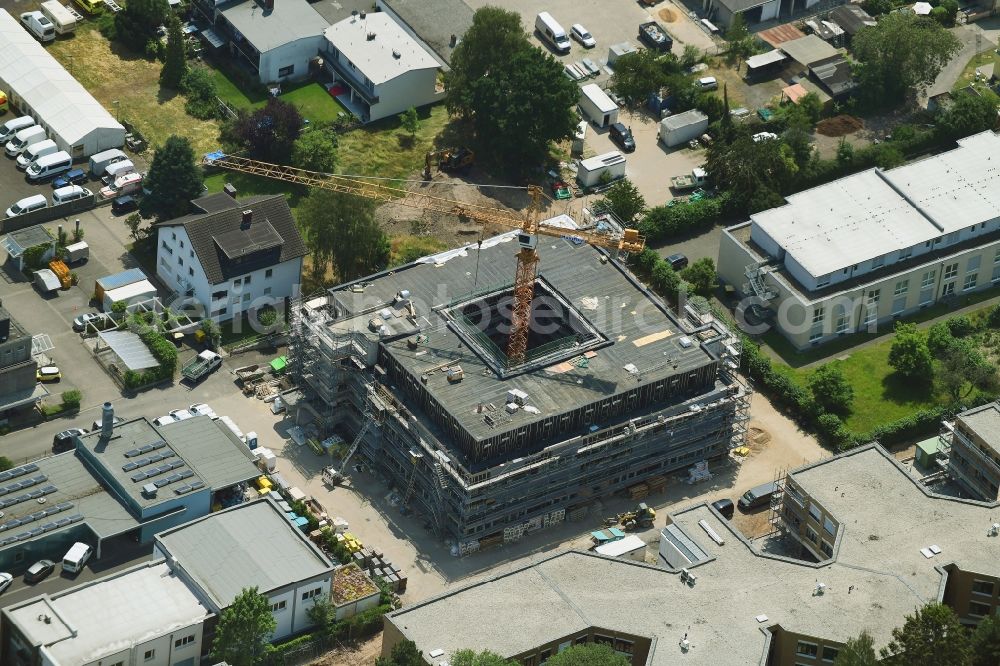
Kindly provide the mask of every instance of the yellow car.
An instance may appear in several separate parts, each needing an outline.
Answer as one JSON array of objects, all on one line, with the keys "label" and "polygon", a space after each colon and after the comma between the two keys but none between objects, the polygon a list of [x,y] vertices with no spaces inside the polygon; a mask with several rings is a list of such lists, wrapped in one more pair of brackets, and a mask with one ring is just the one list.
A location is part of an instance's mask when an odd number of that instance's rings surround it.
[{"label": "yellow car", "polygon": [[8,109],[8,100],[6,94],[0,91],[0,114],[6,113]]},{"label": "yellow car", "polygon": [[75,0],[75,3],[90,15],[95,15],[99,14],[103,11],[104,5],[103,0]]},{"label": "yellow car", "polygon": [[53,365],[42,366],[37,369],[36,374],[36,378],[38,382],[48,383],[49,382],[57,382],[61,380],[61,373],[58,367]]}]

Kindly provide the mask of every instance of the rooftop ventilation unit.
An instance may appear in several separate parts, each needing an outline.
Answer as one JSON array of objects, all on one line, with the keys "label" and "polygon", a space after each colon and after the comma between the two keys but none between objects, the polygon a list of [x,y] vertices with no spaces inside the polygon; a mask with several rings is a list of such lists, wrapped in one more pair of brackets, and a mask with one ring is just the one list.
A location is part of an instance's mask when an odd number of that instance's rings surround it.
[{"label": "rooftop ventilation unit", "polygon": [[148,498],[156,498],[158,489],[156,485],[152,483],[143,486],[142,491],[143,495]]}]

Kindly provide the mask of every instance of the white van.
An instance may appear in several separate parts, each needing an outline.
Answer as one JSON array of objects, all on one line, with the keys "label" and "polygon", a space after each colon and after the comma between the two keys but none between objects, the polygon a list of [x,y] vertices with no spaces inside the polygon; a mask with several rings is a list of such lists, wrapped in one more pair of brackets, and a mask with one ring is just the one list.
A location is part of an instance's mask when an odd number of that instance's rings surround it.
[{"label": "white van", "polygon": [[26,170],[29,165],[41,157],[56,152],[58,148],[57,144],[51,139],[44,140],[29,146],[17,157],[16,164],[17,168],[21,170]]},{"label": "white van", "polygon": [[36,194],[19,200],[6,210],[6,217],[9,218],[44,208],[48,206],[48,202],[45,196],[40,194]]},{"label": "white van", "polygon": [[121,195],[128,194],[138,191],[142,187],[143,175],[137,172],[133,172],[117,178],[114,183],[105,187],[100,190],[101,197],[105,199],[115,198]]},{"label": "white van", "polygon": [[76,185],[71,185],[54,190],[52,198],[53,205],[56,205],[85,198],[92,197],[93,193],[89,189]]},{"label": "white van", "polygon": [[38,125],[33,125],[17,132],[11,140],[6,143],[5,150],[8,156],[15,157],[30,145],[44,140],[46,137],[44,128]]},{"label": "white van", "polygon": [[33,181],[39,181],[48,179],[72,169],[72,157],[65,151],[59,151],[40,158],[29,166],[26,171],[28,180]]},{"label": "white van", "polygon": [[97,177],[104,173],[108,165],[128,159],[127,155],[119,149],[108,149],[90,157],[89,164],[90,170],[93,176]]},{"label": "white van", "polygon": [[5,143],[14,137],[16,132],[30,127],[36,124],[34,120],[31,116],[22,116],[20,117],[11,119],[0,126],[0,143]]},{"label": "white van", "polygon": [[700,89],[705,90],[714,90],[718,89],[718,83],[716,78],[711,76],[706,76],[698,79],[697,83]]},{"label": "white van", "polygon": [[91,556],[93,552],[92,548],[87,544],[80,542],[76,542],[65,555],[62,561],[62,570],[66,573],[77,573],[81,571]]},{"label": "white van", "polygon": [[558,54],[565,54],[569,53],[571,46],[570,41],[565,31],[559,23],[547,12],[542,12],[537,15],[535,26],[543,41],[550,45]]},{"label": "white van", "polygon": [[25,12],[21,14],[20,18],[22,25],[38,39],[42,42],[47,42],[55,40],[55,27],[48,17],[40,11]]},{"label": "white van", "polygon": [[135,171],[135,165],[131,160],[125,159],[126,160],[117,161],[108,165],[105,170],[103,175],[102,180],[106,185],[113,183],[119,177]]}]

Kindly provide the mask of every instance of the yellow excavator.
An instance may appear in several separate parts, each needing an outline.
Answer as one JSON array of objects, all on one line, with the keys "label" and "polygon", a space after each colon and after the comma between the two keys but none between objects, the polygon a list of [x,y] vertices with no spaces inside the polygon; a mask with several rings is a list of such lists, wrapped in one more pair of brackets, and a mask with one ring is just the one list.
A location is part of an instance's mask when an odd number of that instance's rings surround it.
[{"label": "yellow excavator", "polygon": [[640,503],[635,509],[619,514],[613,518],[610,518],[605,521],[606,526],[616,524],[628,531],[632,531],[652,527],[656,516],[655,510],[644,503]]},{"label": "yellow excavator", "polygon": [[446,148],[428,152],[425,157],[425,167],[423,175],[425,180],[430,180],[432,176],[432,168],[435,162],[439,171],[451,172],[460,171],[470,168],[474,164],[475,156],[473,151],[464,147]]}]

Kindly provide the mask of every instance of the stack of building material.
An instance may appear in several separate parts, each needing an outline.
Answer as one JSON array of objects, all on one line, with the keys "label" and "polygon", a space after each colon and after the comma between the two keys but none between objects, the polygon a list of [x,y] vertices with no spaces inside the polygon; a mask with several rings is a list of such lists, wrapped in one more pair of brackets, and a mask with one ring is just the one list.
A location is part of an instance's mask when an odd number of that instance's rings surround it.
[{"label": "stack of building material", "polygon": [[645,480],[645,482],[651,493],[661,493],[665,488],[667,480],[665,476],[655,476]]},{"label": "stack of building material", "polygon": [[581,505],[570,509],[567,514],[567,518],[571,521],[576,521],[583,520],[587,516],[588,512],[588,507],[585,505]]},{"label": "stack of building material", "polygon": [[649,486],[645,483],[639,483],[627,488],[629,496],[632,500],[638,500],[645,499],[649,492]]}]

